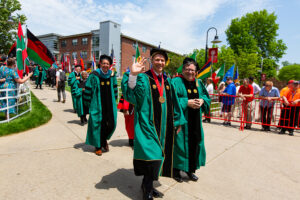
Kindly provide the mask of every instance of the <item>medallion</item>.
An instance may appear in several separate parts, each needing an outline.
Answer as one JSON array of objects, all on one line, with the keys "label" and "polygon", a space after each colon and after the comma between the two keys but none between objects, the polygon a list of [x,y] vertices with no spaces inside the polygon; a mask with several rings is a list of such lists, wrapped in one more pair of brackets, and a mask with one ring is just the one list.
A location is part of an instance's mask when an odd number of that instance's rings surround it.
[{"label": "medallion", "polygon": [[156,90],[157,86],[153,84],[152,86],[154,90],[155,88]]},{"label": "medallion", "polygon": [[105,83],[108,85],[111,83],[108,81]]},{"label": "medallion", "polygon": [[162,103],[164,103],[165,102],[165,98],[162,96],[159,97],[159,102]]},{"label": "medallion", "polygon": [[191,89],[189,89],[187,90],[190,95],[192,91],[191,90]]},{"label": "medallion", "polygon": [[195,92],[193,93],[198,93],[197,89],[192,90]]},{"label": "medallion", "polygon": [[104,84],[104,82],[101,82],[102,87]]}]

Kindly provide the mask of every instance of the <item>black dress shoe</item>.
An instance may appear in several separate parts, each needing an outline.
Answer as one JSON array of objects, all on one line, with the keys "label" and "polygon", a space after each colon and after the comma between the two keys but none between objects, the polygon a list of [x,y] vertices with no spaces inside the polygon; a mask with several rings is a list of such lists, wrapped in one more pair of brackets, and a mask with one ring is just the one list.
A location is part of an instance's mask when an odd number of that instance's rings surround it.
[{"label": "black dress shoe", "polygon": [[285,132],[286,131],[282,130],[278,133],[281,134],[285,134]]},{"label": "black dress shoe", "polygon": [[180,176],[176,176],[172,177],[175,178],[173,179],[180,183],[184,182],[183,181],[182,177],[179,175]]},{"label": "black dress shoe", "polygon": [[160,192],[154,188],[153,187],[152,193],[154,198],[161,198],[165,195],[164,194]]},{"label": "black dress shoe", "polygon": [[152,191],[148,192],[146,190],[143,184],[141,186],[143,193],[143,200],[153,200],[153,196]]},{"label": "black dress shoe", "polygon": [[190,180],[191,180],[196,182],[198,179],[198,178],[194,173],[188,172],[187,175],[189,176]]}]

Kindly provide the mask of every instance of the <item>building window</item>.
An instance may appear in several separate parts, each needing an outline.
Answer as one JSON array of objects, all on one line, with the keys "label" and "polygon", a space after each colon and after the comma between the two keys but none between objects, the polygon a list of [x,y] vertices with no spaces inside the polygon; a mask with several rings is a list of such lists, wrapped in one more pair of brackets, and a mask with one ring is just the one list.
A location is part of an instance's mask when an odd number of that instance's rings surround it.
[{"label": "building window", "polygon": [[96,62],[99,58],[99,51],[95,50],[97,51],[93,51],[92,54],[93,59],[94,59],[94,55],[95,57]]},{"label": "building window", "polygon": [[143,45],[142,50],[144,53],[147,51],[147,48],[144,46]]},{"label": "building window", "polygon": [[136,49],[136,43],[133,43],[132,45],[133,49]]},{"label": "building window", "polygon": [[87,45],[88,43],[88,38],[82,38],[82,45]]},{"label": "building window", "polygon": [[53,47],[56,51],[58,48],[57,42],[55,42],[53,43]]},{"label": "building window", "polygon": [[81,53],[81,57],[84,59],[88,58],[87,57],[87,52],[86,51],[82,51]]},{"label": "building window", "polygon": [[62,40],[61,43],[61,47],[66,47],[67,45],[67,44],[66,40]]},{"label": "building window", "polygon": [[72,55],[72,59],[78,58],[77,57],[77,52],[73,52]]},{"label": "building window", "polygon": [[78,42],[78,39],[73,39],[72,41],[72,45],[75,46],[77,46]]},{"label": "building window", "polygon": [[92,40],[92,46],[94,47],[98,47],[99,45],[99,37],[93,37]]}]

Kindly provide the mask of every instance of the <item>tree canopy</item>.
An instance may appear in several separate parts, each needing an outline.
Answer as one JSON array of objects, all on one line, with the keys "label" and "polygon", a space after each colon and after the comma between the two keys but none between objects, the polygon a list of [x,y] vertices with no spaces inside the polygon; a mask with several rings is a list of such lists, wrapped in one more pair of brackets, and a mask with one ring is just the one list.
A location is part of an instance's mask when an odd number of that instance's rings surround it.
[{"label": "tree canopy", "polygon": [[300,64],[294,64],[292,65],[288,65],[281,68],[279,72],[278,77],[281,81],[296,80],[300,80]]},{"label": "tree canopy", "polygon": [[25,23],[26,19],[25,15],[17,14],[19,13],[16,12],[21,10],[21,5],[18,0],[1,0],[0,3],[0,53],[2,53],[7,54],[11,46],[14,42],[16,40],[17,34],[18,22],[20,21],[22,25],[23,24]]}]

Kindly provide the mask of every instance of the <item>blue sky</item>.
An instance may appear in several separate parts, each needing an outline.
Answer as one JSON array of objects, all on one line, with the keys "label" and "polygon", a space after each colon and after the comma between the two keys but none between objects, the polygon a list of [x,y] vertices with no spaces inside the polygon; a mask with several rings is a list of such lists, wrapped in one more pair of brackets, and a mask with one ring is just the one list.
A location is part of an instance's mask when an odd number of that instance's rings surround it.
[{"label": "blue sky", "polygon": [[[51,33],[57,33],[63,35],[73,34],[87,32],[94,29],[99,29],[99,21],[111,20],[121,24],[121,29],[122,33],[153,44],[158,44],[161,42],[162,47],[182,54],[191,52],[196,48],[205,48],[206,30],[212,26],[217,27],[219,38],[223,41],[220,45],[227,45],[225,31],[233,18],[240,17],[249,12],[266,9],[270,12],[275,12],[279,26],[278,39],[283,39],[288,48],[280,62],[286,60],[292,63],[300,63],[300,56],[298,50],[300,43],[300,24],[297,19],[300,19],[300,0],[294,0],[217,0],[137,0],[133,1],[109,0],[42,0],[20,0],[22,7],[22,12],[28,17],[27,24],[29,29],[36,35]],[[213,39],[215,32],[209,31],[209,40]]]}]

